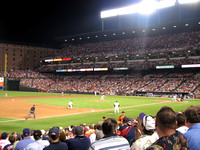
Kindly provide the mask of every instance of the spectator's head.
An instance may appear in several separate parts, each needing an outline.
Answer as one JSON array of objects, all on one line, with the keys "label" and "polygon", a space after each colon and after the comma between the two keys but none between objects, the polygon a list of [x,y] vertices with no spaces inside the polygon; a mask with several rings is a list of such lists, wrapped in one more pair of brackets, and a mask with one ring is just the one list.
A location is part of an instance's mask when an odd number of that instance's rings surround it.
[{"label": "spectator's head", "polygon": [[176,129],[176,115],[172,108],[167,106],[163,106],[157,113],[156,118],[156,129],[158,133],[159,137],[162,137],[159,135],[165,136],[163,135],[169,134],[167,135],[171,134],[170,135],[174,133]]},{"label": "spectator's head", "polygon": [[105,136],[110,135],[116,133],[117,133],[117,125],[118,127],[117,121],[113,118],[109,118],[105,120],[102,125],[102,129]]},{"label": "spectator's head", "polygon": [[76,136],[83,136],[84,134],[84,128],[81,126],[77,126],[76,128],[75,126],[74,132]]},{"label": "spectator's head", "polygon": [[57,127],[52,127],[49,131],[49,137],[53,140],[58,140],[59,139],[60,129]]},{"label": "spectator's head", "polygon": [[18,141],[22,140],[22,134],[19,132],[18,131],[16,138],[17,142]]},{"label": "spectator's head", "polygon": [[36,141],[42,138],[41,135],[42,137],[42,132],[39,130],[35,130],[33,134],[33,136]]},{"label": "spectator's head", "polygon": [[61,142],[65,142],[66,140],[66,135],[64,131],[62,130],[60,130],[60,134],[59,139]]},{"label": "spectator's head", "polygon": [[152,116],[144,116],[142,121],[142,125],[141,123],[143,133],[147,135],[152,135],[154,133],[155,127],[155,121]]},{"label": "spectator's head", "polygon": [[127,124],[128,120],[127,116],[126,118],[125,116],[123,119],[123,124]]},{"label": "spectator's head", "polygon": [[9,138],[10,143],[13,144],[14,144],[16,140],[16,136],[14,135],[10,135]]},{"label": "spectator's head", "polygon": [[96,128],[99,130],[102,130],[102,126],[103,122],[101,121],[100,121],[96,124]]},{"label": "spectator's head", "polygon": [[8,133],[4,132],[1,134],[1,139],[7,139],[9,135]]},{"label": "spectator's head", "polygon": [[184,113],[180,112],[179,111],[176,115],[177,121],[177,128],[183,126],[185,126],[185,117]]},{"label": "spectator's head", "polygon": [[26,137],[31,136],[31,130],[28,128],[24,128],[23,131],[23,136]]},{"label": "spectator's head", "polygon": [[196,106],[192,106],[188,107],[185,111],[186,122],[188,127],[192,126],[193,124],[200,123],[200,107]]}]

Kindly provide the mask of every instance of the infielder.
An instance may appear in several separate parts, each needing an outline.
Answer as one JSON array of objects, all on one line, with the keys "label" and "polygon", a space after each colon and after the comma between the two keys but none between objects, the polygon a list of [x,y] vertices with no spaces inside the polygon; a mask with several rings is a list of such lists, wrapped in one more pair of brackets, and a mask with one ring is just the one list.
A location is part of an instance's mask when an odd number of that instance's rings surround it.
[{"label": "infielder", "polygon": [[72,105],[73,107],[72,99],[68,104],[68,109],[72,109]]},{"label": "infielder", "polygon": [[119,107],[120,105],[117,100],[114,104],[115,110],[114,112],[116,115],[116,111],[119,115]]},{"label": "infielder", "polygon": [[29,113],[27,117],[26,116],[26,121],[28,119],[31,114],[35,115],[34,116],[34,119],[36,119],[35,110],[35,106],[34,104],[31,108]]}]

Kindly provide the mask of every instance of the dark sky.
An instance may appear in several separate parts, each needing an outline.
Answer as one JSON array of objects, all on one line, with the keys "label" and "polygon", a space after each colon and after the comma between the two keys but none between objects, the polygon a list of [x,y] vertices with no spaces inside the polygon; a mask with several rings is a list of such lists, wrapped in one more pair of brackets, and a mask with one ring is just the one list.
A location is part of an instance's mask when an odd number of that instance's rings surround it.
[{"label": "dark sky", "polygon": [[41,43],[47,43],[55,37],[72,35],[82,33],[97,31],[101,30],[101,26],[100,11],[104,10],[121,7],[140,1],[138,0],[51,0],[8,0],[1,2],[0,15],[0,39],[2,40],[22,42]]}]

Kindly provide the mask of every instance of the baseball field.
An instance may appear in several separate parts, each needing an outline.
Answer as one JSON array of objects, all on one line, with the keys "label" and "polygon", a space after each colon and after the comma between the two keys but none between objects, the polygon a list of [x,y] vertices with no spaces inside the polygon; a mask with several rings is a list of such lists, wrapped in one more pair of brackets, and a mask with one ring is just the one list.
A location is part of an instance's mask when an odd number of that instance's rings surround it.
[{"label": "baseball field", "polygon": [[[141,112],[143,112],[148,115],[156,115],[157,111],[163,106],[168,106],[172,107],[176,111],[184,111],[187,106],[200,104],[200,100],[196,99],[186,99],[182,102],[172,102],[172,100],[168,98],[157,98],[122,96],[105,96],[105,101],[100,101],[101,95],[96,96],[92,95],[65,94],[62,97],[61,93],[20,92],[8,91],[0,91],[0,133],[5,132],[10,133],[14,131],[18,132],[22,132],[23,128],[38,129],[45,129],[47,130],[51,127],[56,126],[65,128],[70,125],[77,125],[81,124],[86,123],[87,125],[91,123],[97,123],[98,121],[102,121],[102,117],[105,116],[109,119],[111,117],[117,119],[121,114],[122,110],[126,112],[126,116],[135,118],[138,117]],[[36,119],[34,119],[32,114],[28,120],[25,120],[25,118],[28,114],[30,109],[32,105],[36,105]],[[113,105],[116,100],[120,103],[120,113],[115,115],[114,112],[114,107]],[[72,99],[74,105],[72,110],[67,109],[68,102]],[[9,96],[4,97],[6,92]]]}]

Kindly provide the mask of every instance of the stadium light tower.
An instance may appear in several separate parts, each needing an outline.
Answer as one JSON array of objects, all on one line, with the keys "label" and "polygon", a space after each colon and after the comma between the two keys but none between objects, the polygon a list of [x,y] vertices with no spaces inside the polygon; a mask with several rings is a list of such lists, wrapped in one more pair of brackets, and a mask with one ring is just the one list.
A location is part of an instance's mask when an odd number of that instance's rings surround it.
[{"label": "stadium light tower", "polygon": [[192,3],[200,2],[200,0],[178,0],[179,4],[183,4]]}]

